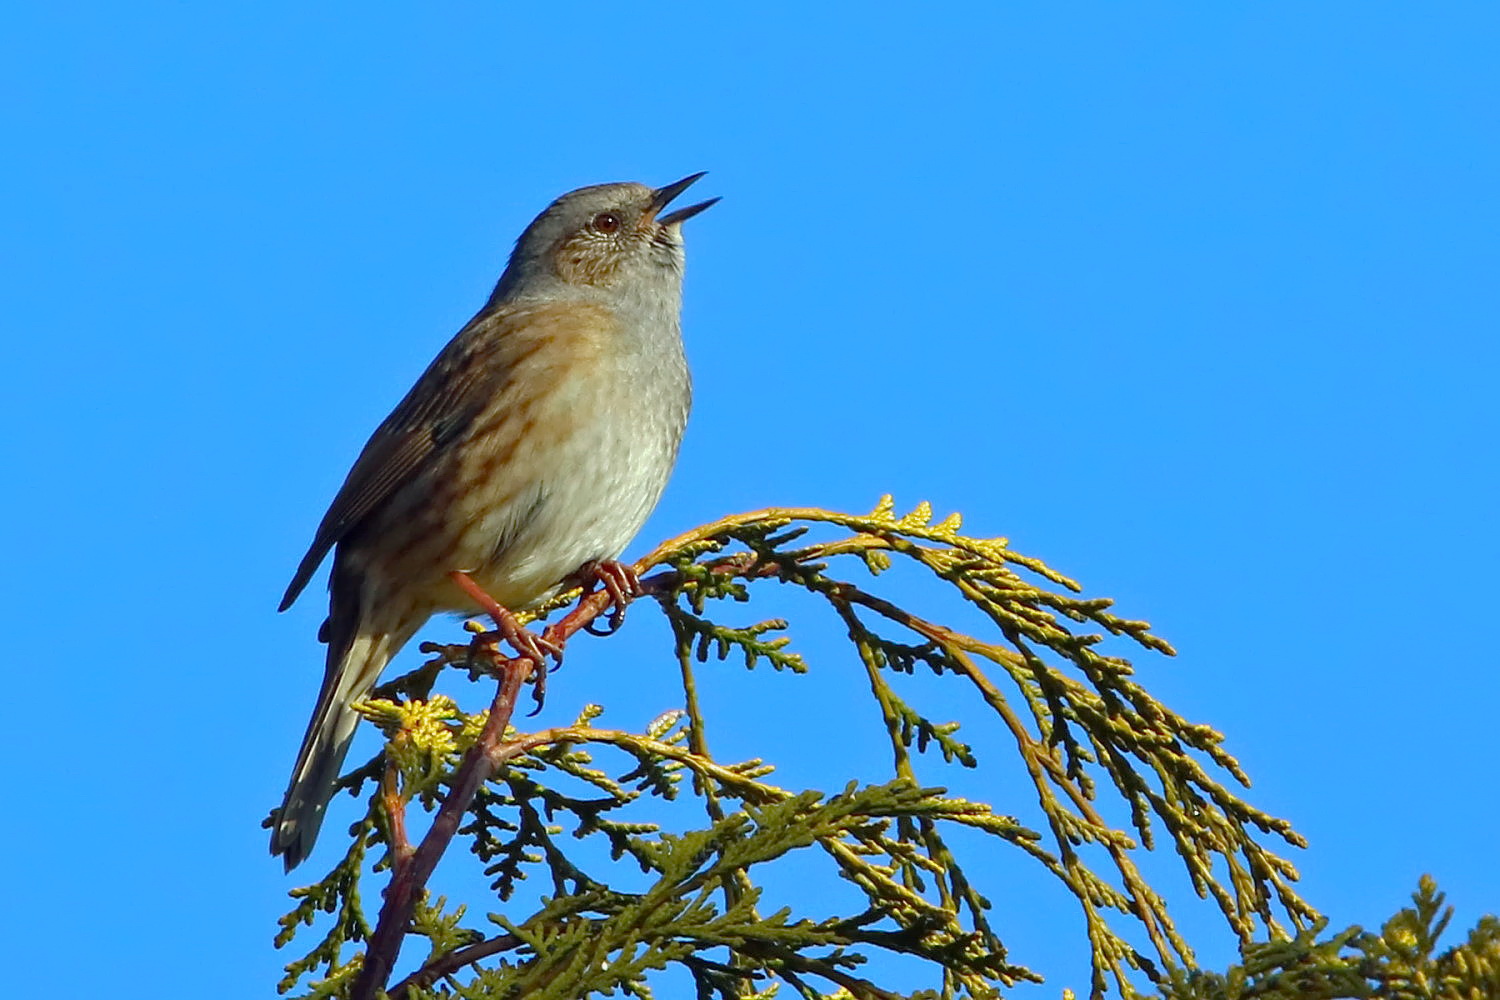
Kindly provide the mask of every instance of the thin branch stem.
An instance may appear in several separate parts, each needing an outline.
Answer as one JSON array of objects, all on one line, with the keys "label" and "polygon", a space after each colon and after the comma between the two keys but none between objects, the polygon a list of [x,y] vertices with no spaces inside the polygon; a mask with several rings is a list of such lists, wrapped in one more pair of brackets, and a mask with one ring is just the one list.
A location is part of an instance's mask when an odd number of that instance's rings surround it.
[{"label": "thin branch stem", "polygon": [[437,863],[449,845],[474,794],[492,772],[491,755],[500,742],[514,710],[524,677],[533,669],[546,669],[528,658],[508,663],[480,737],[465,755],[451,789],[425,837],[407,864],[396,869],[387,890],[376,929],[370,940],[364,962],[351,994],[354,1000],[373,1000],[388,980],[409,925],[417,901]]},{"label": "thin branch stem", "polygon": [[399,769],[394,760],[388,757],[381,785],[381,803],[387,818],[393,872],[398,874],[409,860],[414,850],[410,843],[406,826],[406,804],[400,794],[398,785]]},{"label": "thin branch stem", "polygon": [[503,934],[437,957],[417,971],[409,975],[396,984],[388,993],[390,1000],[403,1000],[411,989],[425,987],[445,976],[450,975],[473,963],[493,955],[516,948],[522,943],[514,934]]},{"label": "thin branch stem", "polygon": [[[533,671],[546,671],[546,663],[533,656],[519,656],[496,663],[503,673],[481,735],[464,757],[452,785],[423,841],[406,864],[395,866],[375,930],[369,941],[363,964],[350,995],[355,1000],[373,1000],[389,979],[416,906],[434,869],[454,837],[476,793],[500,764],[535,744],[534,738],[505,744],[503,737],[515,710],[520,688]],[[546,630],[546,639],[560,645],[611,606],[612,596],[602,588],[584,597],[568,615]]]}]

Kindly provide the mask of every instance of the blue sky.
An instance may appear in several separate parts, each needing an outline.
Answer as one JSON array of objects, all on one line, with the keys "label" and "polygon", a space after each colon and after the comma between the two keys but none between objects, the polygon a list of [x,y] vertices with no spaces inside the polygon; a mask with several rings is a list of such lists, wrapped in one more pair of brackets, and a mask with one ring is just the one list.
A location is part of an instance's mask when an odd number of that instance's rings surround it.
[{"label": "blue sky", "polygon": [[[1177,708],[1220,729],[1256,781],[1252,801],[1295,822],[1313,843],[1296,857],[1306,894],[1339,924],[1377,922],[1400,906],[1422,871],[1436,874],[1467,922],[1500,906],[1496,829],[1496,431],[1500,10],[1490,4],[1232,4],[764,5],[732,13],[705,5],[307,5],[13,4],[0,37],[0,293],[8,361],[0,370],[4,638],[13,762],[6,845],[19,881],[0,934],[57,997],[156,994],[160,985],[224,975],[224,996],[266,996],[285,958],[269,946],[288,886],[257,824],[279,796],[320,677],[318,586],[288,615],[273,609],[325,506],[368,433],[488,292],[519,229],[557,193],[588,183],[712,172],[696,190],[725,200],[690,226],[686,329],[698,400],[674,483],[634,550],[723,513],[780,503],[867,510],[883,492],[963,511],[976,534],[1002,535],[1156,625],[1182,655],[1139,660],[1142,682]],[[880,764],[818,737],[856,679],[828,627],[794,634],[820,668],[810,679],[718,673],[726,754],[776,758],[786,784],[830,784]],[[673,706],[661,624],[643,610],[617,644],[580,646],[554,684],[550,720],[600,699],[622,727]],[[1084,985],[1077,922],[1063,897],[1018,875],[1014,957],[1052,975],[1037,997]],[[1210,961],[1228,959],[1212,915],[1185,899],[1179,919]]]}]

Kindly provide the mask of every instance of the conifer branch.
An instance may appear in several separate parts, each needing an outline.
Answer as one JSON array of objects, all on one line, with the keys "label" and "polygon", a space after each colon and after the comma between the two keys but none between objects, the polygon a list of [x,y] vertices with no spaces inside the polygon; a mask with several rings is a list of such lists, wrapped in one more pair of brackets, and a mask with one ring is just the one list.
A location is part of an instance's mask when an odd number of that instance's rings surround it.
[{"label": "conifer branch", "polygon": [[[1171,656],[1147,623],[1118,616],[1107,599],[1081,597],[1079,584],[997,538],[966,537],[957,514],[937,521],[927,504],[901,516],[887,497],[867,515],[788,507],[723,518],[664,543],[634,566],[672,628],[685,708],[637,731],[600,726],[591,705],[572,724],[526,733],[509,728],[523,682],[539,665],[476,652],[476,644],[424,645],[432,660],[379,688],[361,710],[387,735],[383,754],[343,779],[352,792],[376,784],[349,851],[324,880],[298,892],[277,944],[330,912],[334,925],[306,956],[289,964],[282,991],[322,969],[308,996],[372,998],[388,980],[406,937],[427,938],[432,952],[390,995],[559,1000],[619,990],[649,997],[649,975],[672,964],[686,966],[704,997],[738,998],[779,980],[805,997],[821,997],[819,979],[841,997],[905,998],[850,968],[879,951],[931,962],[945,997],[987,998],[1036,974],[1009,961],[980,883],[949,841],[949,830],[969,830],[1017,850],[1058,882],[1082,910],[1094,994],[1132,991],[1142,977],[1168,990],[1192,981],[1193,952],[1134,860],[1163,836],[1183,860],[1196,891],[1212,900],[1252,956],[1258,935],[1286,938],[1331,969],[1358,937],[1325,948],[1316,913],[1290,888],[1297,871],[1264,842],[1303,843],[1288,824],[1253,807],[1229,786],[1248,781],[1214,729],[1181,717],[1137,684],[1131,663],[1103,649],[1106,635]],[[745,601],[764,580],[798,588],[827,610],[853,646],[861,674],[890,748],[891,781],[829,796],[772,785],[768,763],[715,760],[699,690],[699,669],[732,659],[797,672],[823,668],[795,651],[786,621],[774,619],[747,626],[721,623],[709,609]],[[1043,821],[1039,828],[922,784],[922,772],[938,764],[987,769],[952,722],[930,717],[901,686],[918,669],[960,684],[1008,737]],[[830,870],[864,896],[863,909],[821,922],[763,910],[757,869],[803,849],[822,853]],[[515,910],[527,874],[541,872],[551,889],[530,914],[491,914],[499,934],[464,926],[465,906],[427,901],[426,881],[456,839],[477,854],[498,900]],[[880,592],[883,575],[901,566],[927,573],[988,624],[980,634],[961,632]],[[528,621],[569,606],[548,637],[563,642],[608,609],[609,595],[574,590],[522,617]],[[446,672],[498,680],[489,711],[469,714],[433,689]],[[649,882],[644,892],[616,889],[614,872],[568,847],[563,819],[575,838],[599,838],[615,861],[629,858]],[[665,829],[631,811],[645,799],[669,804],[685,793],[701,801],[701,828]],[[361,914],[359,882],[371,870],[392,872],[373,934]],[[437,813],[417,846],[408,842],[406,810],[415,801]],[[1118,798],[1124,828],[1113,826],[1101,797]],[[596,763],[596,753],[625,761],[621,770]]]}]

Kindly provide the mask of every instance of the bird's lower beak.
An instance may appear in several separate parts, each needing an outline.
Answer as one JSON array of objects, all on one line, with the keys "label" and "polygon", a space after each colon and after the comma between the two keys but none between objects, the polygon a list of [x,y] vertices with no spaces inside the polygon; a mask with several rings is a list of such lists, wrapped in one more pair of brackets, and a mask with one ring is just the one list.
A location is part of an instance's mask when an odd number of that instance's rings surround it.
[{"label": "bird's lower beak", "polygon": [[[699,172],[656,190],[651,203],[651,215],[658,213],[690,186],[707,173]],[[706,201],[676,210],[658,218],[657,222],[664,226],[677,225],[698,214],[715,204],[721,199],[716,197]]]}]

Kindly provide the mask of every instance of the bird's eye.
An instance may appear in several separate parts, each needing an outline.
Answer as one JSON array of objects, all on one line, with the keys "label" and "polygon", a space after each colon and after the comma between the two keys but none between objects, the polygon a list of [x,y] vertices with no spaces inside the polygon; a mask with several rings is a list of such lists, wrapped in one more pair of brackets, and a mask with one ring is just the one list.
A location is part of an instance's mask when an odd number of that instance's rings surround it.
[{"label": "bird's eye", "polygon": [[595,216],[592,222],[592,227],[596,230],[603,233],[612,233],[618,230],[621,224],[619,217],[611,212],[602,212]]}]

